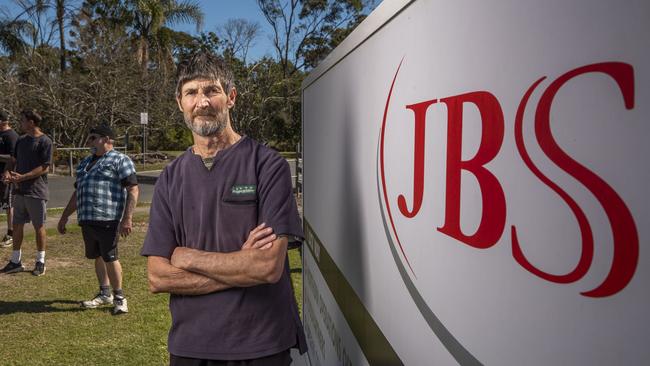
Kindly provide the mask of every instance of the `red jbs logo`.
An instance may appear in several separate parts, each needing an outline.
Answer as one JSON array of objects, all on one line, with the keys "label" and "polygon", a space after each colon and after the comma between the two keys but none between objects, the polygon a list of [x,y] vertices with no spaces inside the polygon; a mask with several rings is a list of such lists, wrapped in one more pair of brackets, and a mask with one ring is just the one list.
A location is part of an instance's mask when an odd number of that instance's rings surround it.
[{"label": "red jbs logo", "polygon": [[[447,121],[447,145],[445,211],[444,224],[436,229],[442,233],[474,248],[485,249],[494,246],[502,237],[506,228],[506,196],[497,176],[485,166],[500,153],[505,132],[503,111],[497,98],[488,91],[478,91],[406,105],[406,109],[412,111],[414,127],[413,145],[413,188],[412,201],[408,202],[406,194],[389,196],[386,190],[384,155],[384,146],[388,108],[395,81],[401,67],[400,63],[390,88],[382,125],[380,152],[381,177],[385,201],[391,226],[406,262],[410,265],[396,231],[391,208],[396,202],[399,213],[406,218],[414,218],[420,211],[424,199],[425,153],[426,142],[427,110],[438,104],[444,104],[448,112]],[[632,214],[617,192],[604,180],[564,152],[552,135],[550,125],[550,112],[555,96],[563,86],[578,76],[591,73],[605,74],[614,80],[621,93],[625,108],[634,109],[634,73],[631,65],[618,62],[606,62],[579,67],[562,75],[552,82],[543,92],[535,110],[534,126],[535,136],[541,150],[555,165],[581,183],[599,202],[607,216],[613,236],[613,260],[608,274],[601,284],[581,294],[588,297],[604,297],[613,295],[625,288],[634,275],[638,261],[639,247],[638,234]],[[581,250],[579,262],[569,273],[559,275],[552,274],[538,268],[527,259],[521,248],[515,225],[510,227],[510,238],[513,256],[516,262],[529,272],[545,280],[560,284],[573,283],[584,277],[591,267],[594,251],[594,241],[590,223],[583,210],[570,195],[538,169],[529,156],[523,136],[524,113],[532,93],[546,78],[542,77],[531,85],[521,99],[515,116],[514,135],[518,154],[528,169],[544,184],[556,193],[570,209],[577,220],[581,237]],[[472,234],[465,233],[461,228],[461,171],[472,174],[478,183],[482,202],[481,218],[477,230]],[[480,113],[482,135],[477,153],[469,160],[462,160],[463,108],[464,104],[473,104]]]}]

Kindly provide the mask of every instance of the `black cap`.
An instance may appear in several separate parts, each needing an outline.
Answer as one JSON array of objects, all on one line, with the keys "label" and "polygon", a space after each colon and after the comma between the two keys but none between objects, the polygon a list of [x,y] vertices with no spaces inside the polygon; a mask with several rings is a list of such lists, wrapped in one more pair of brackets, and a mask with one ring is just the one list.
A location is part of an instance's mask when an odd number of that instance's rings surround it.
[{"label": "black cap", "polygon": [[103,124],[98,126],[91,128],[90,133],[93,134],[97,134],[97,135],[109,137],[110,139],[114,139],[115,135],[113,131],[108,125]]},{"label": "black cap", "polygon": [[2,111],[0,111],[0,122],[8,121],[8,116],[6,112]]}]

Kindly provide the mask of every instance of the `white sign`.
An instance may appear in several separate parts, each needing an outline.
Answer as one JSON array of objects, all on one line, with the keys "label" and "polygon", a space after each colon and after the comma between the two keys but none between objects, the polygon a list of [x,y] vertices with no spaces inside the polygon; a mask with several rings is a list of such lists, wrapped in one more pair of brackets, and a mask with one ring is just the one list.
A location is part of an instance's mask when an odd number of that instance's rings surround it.
[{"label": "white sign", "polygon": [[303,82],[304,216],[308,241],[304,271],[313,279],[304,287],[306,330],[322,364],[336,363],[470,365],[579,365],[646,364],[650,358],[650,315],[650,197],[647,193],[650,122],[650,3],[642,0],[512,1],[415,1],[384,2]]},{"label": "white sign", "polygon": [[146,112],[141,112],[140,117],[140,124],[143,125],[147,125],[148,123],[148,113]]}]

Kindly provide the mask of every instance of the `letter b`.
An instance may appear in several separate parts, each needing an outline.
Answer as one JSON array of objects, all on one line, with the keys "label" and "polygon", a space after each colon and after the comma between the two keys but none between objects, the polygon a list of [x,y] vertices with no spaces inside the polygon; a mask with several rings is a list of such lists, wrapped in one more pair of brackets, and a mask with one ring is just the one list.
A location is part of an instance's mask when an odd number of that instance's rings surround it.
[{"label": "letter b", "polygon": [[[504,230],[506,218],[506,206],[504,192],[497,179],[484,165],[489,162],[497,155],[503,142],[504,132],[504,119],[502,110],[496,97],[487,91],[478,91],[446,98],[439,100],[447,105],[448,113],[447,161],[446,184],[445,222],[439,231],[473,247],[483,249],[493,246],[500,238]],[[460,224],[461,174],[462,169],[474,175],[479,185],[482,199],[482,207],[481,220],[477,230],[473,235],[467,235],[463,233]],[[473,103],[478,108],[481,118],[482,133],[481,142],[477,153],[471,160],[462,161],[462,139],[463,103]]]}]

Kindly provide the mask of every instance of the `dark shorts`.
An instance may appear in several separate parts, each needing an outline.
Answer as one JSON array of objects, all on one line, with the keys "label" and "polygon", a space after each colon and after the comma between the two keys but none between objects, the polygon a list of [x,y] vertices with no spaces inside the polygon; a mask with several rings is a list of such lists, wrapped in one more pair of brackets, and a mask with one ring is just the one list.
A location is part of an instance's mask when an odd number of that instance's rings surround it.
[{"label": "dark shorts", "polygon": [[85,256],[89,259],[94,259],[101,256],[104,262],[112,262],[118,260],[118,252],[117,245],[119,236],[118,235],[118,224],[113,222],[102,225],[98,224],[80,224],[85,245]]},{"label": "dark shorts", "polygon": [[12,186],[11,184],[7,185],[3,184],[5,183],[0,182],[0,209],[3,209],[7,210],[12,207],[13,207],[12,200],[12,195],[13,191]]},{"label": "dark shorts", "polygon": [[42,227],[46,219],[46,201],[38,198],[22,196],[20,193],[12,197],[13,200],[12,207],[14,207],[14,215],[12,220],[14,225],[23,225],[31,221],[34,228],[38,228]]},{"label": "dark shorts", "polygon": [[256,359],[223,361],[217,360],[207,360],[182,357],[170,354],[170,366],[287,366],[291,364],[292,360],[290,353],[290,349],[276,354]]}]

